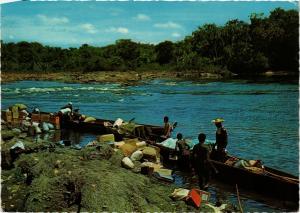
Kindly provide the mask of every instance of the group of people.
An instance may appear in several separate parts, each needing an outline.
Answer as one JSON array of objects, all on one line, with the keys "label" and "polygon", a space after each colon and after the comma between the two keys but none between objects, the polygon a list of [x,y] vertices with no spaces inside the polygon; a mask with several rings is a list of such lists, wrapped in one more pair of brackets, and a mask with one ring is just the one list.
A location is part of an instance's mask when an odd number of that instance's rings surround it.
[{"label": "group of people", "polygon": [[212,171],[218,172],[212,163],[211,159],[219,161],[225,161],[226,155],[226,147],[228,143],[228,137],[226,129],[223,126],[224,119],[218,118],[212,121],[217,128],[216,133],[216,142],[211,150],[206,146],[204,144],[206,139],[206,135],[204,133],[200,133],[198,136],[199,143],[195,145],[192,150],[188,143],[183,139],[183,135],[180,133],[177,134],[177,140],[175,148],[176,153],[178,157],[178,165],[181,170],[189,170],[191,165],[193,171],[197,174],[199,181],[199,187],[202,189],[207,189],[208,185]]},{"label": "group of people", "polygon": [[[184,136],[180,133],[177,134],[177,139],[175,148],[175,152],[177,156],[177,166],[182,170],[188,171],[191,169],[197,174],[199,181],[199,187],[202,189],[206,189],[208,185],[212,171],[218,172],[217,171],[210,159],[221,161],[225,161],[226,155],[226,148],[228,141],[228,137],[226,129],[223,126],[224,119],[218,118],[211,121],[217,126],[216,135],[216,142],[211,150],[207,145],[204,145],[207,136],[203,133],[199,133],[198,138],[199,143],[195,145],[192,150],[190,146],[183,137]],[[61,122],[72,119],[73,120],[81,120],[85,118],[79,113],[79,109],[74,110],[72,102],[70,102],[59,110],[58,114],[61,118]],[[177,121],[172,124],[169,121],[169,117],[165,116],[163,120],[164,124],[162,135],[160,137],[161,141],[171,137],[171,133],[177,125]],[[33,113],[39,113],[39,109],[35,108]]]},{"label": "group of people", "polygon": [[[178,165],[181,170],[190,170],[190,166],[197,175],[199,180],[199,187],[206,190],[212,171],[218,172],[214,166],[211,161],[211,159],[219,161],[224,161],[226,156],[226,148],[228,141],[228,137],[226,129],[223,126],[224,119],[218,118],[212,121],[217,128],[216,133],[216,142],[211,150],[206,146],[204,144],[206,139],[206,135],[204,133],[200,133],[198,136],[199,143],[194,146],[192,150],[188,143],[186,141],[181,133],[177,133],[177,140],[175,148],[175,151],[178,158]],[[78,110],[74,110],[71,102],[59,110],[59,114],[64,117],[71,117],[74,119],[75,117],[80,120],[80,115]],[[162,135],[160,136],[162,140],[166,139],[171,137],[171,133],[177,125],[176,121],[173,125],[169,121],[169,117],[165,115],[164,120],[164,126]]]}]

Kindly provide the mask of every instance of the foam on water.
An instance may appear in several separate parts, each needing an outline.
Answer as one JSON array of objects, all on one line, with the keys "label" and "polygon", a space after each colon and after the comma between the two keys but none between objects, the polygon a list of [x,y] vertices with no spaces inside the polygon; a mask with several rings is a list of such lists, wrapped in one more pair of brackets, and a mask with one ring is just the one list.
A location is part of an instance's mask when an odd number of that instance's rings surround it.
[{"label": "foam on water", "polygon": [[99,87],[78,87],[74,86],[76,87],[45,87],[41,87],[21,88],[4,88],[3,87],[2,92],[5,92],[7,94],[18,94],[23,93],[21,94],[28,93],[49,93],[60,92],[79,91],[93,91],[98,92],[96,91],[109,92],[117,92],[126,90],[123,88]]}]

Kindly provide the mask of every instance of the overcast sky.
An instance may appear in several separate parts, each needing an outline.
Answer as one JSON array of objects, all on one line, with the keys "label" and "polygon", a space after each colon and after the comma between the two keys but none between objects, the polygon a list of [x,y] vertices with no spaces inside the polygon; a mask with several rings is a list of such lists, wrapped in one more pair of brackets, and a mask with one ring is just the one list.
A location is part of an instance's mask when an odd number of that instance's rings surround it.
[{"label": "overcast sky", "polygon": [[167,40],[175,41],[182,40],[185,36],[189,35],[200,26],[206,23],[214,23],[218,25],[224,25],[228,20],[237,19],[249,22],[249,15],[252,13],[263,13],[268,16],[270,11],[278,7],[285,9],[298,9],[298,2],[280,2],[276,1],[256,2],[182,2],[173,2],[151,1],[135,2],[131,1],[123,2],[95,2],[91,1],[85,2],[64,1],[48,2],[38,2],[22,1],[24,2],[7,3],[1,5],[1,39],[5,42],[32,41],[36,41],[46,45],[66,47],[77,47],[85,43],[96,46],[103,46],[114,43],[117,39],[128,38],[138,42],[149,43],[157,43]]}]

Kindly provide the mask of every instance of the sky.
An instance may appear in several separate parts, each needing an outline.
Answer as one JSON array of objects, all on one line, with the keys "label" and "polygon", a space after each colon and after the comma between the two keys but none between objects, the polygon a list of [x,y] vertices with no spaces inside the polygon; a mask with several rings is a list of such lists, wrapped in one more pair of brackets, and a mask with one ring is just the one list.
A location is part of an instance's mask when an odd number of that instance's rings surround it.
[{"label": "sky", "polygon": [[117,39],[130,39],[136,42],[149,43],[156,44],[163,41],[168,40],[175,42],[183,39],[188,36],[200,26],[209,23],[214,23],[218,25],[224,25],[228,20],[237,19],[250,22],[249,17],[251,13],[264,13],[267,17],[271,11],[278,7],[285,9],[298,9],[298,2],[278,1],[248,1],[242,2],[232,1],[171,1],[84,1],[22,1],[17,2],[1,4],[1,38],[4,42],[35,41],[49,46],[72,47],[78,47],[83,44],[87,44],[95,46],[104,46],[115,43]]}]

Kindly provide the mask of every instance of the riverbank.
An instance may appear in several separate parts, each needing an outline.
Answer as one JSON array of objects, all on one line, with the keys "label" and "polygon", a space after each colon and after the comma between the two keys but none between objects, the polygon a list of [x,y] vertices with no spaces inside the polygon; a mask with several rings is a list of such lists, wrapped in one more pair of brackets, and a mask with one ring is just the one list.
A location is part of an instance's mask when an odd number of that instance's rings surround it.
[{"label": "riverbank", "polygon": [[118,71],[103,71],[99,72],[38,72],[34,73],[28,72],[1,72],[1,81],[5,83],[5,82],[9,82],[27,80],[39,80],[56,81],[60,81],[70,83],[111,83],[132,84],[136,84],[144,80],[160,79],[179,80],[220,80],[231,74],[229,73],[219,73],[193,72],[191,71],[183,73],[184,72],[158,71],[126,71],[122,72]]},{"label": "riverbank", "polygon": [[[100,148],[92,147],[85,147],[80,150],[72,149],[72,147],[65,147],[46,139],[34,139],[19,128],[12,128],[2,123],[1,158],[2,173],[1,176],[2,192],[1,196],[2,204],[2,209],[6,212],[38,212],[50,211],[77,212],[91,212],[89,211],[106,212],[163,212],[192,212],[199,211],[210,212],[215,211],[210,207],[203,204],[199,210],[183,201],[175,201],[170,198],[170,194],[174,191],[177,185],[164,183],[145,175],[140,174],[138,170],[129,170],[122,167],[121,162],[124,156],[121,150],[115,150],[110,146],[106,144],[102,144]],[[22,145],[23,152],[17,156],[12,155],[11,147],[17,143]]]},{"label": "riverbank", "polygon": [[285,71],[268,71],[257,76],[238,76],[228,71],[218,72],[210,72],[188,71],[183,72],[167,71],[110,71],[88,72],[17,72],[13,71],[11,72],[1,72],[1,82],[4,83],[27,80],[52,81],[58,81],[68,83],[119,83],[125,85],[134,85],[139,84],[143,81],[158,79],[179,81],[183,80],[192,81],[216,81],[239,80],[245,80],[250,83],[269,83],[273,82],[298,84],[299,75],[291,74]]},{"label": "riverbank", "polygon": [[[173,191],[175,187],[171,185],[167,186],[150,179],[146,176],[134,173],[126,169],[122,168],[120,164],[122,157],[121,153],[115,152],[108,146],[102,147],[99,152],[93,147],[77,150],[66,148],[57,147],[50,149],[51,142],[42,140],[38,142],[39,145],[28,137],[22,138],[16,136],[12,139],[2,142],[2,155],[5,156],[2,161],[8,160],[9,147],[18,141],[22,141],[24,143],[26,150],[35,150],[20,155],[16,160],[13,168],[2,170],[2,208],[7,212],[16,211],[70,211],[74,212],[79,211],[106,211],[110,212],[115,211],[134,211],[138,212],[153,211],[195,211],[194,207],[188,206],[183,202],[174,202],[169,198],[169,194]],[[6,138],[8,134],[6,130],[5,134]]]}]

